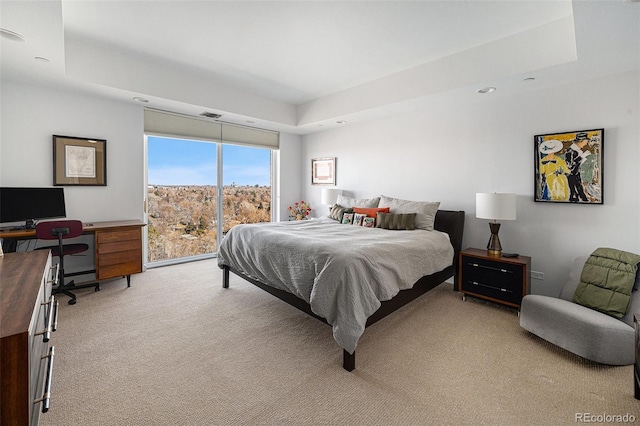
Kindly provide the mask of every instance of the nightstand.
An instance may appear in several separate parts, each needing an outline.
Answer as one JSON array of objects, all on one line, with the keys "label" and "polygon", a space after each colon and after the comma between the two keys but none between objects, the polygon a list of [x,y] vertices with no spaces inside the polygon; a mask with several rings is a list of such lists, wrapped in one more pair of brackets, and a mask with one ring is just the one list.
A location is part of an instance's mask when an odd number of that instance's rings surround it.
[{"label": "nightstand", "polygon": [[513,258],[507,258],[499,256],[489,255],[486,250],[480,249],[468,248],[460,252],[458,289],[463,295],[463,300],[468,295],[520,309],[521,301],[525,294],[530,294],[530,273],[531,257],[521,256]]}]

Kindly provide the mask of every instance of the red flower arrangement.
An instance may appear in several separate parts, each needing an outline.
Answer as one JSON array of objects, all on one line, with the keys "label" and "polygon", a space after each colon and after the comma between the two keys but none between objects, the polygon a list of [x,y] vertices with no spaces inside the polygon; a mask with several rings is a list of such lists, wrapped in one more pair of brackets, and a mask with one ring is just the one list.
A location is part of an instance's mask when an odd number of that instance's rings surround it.
[{"label": "red flower arrangement", "polygon": [[294,220],[304,220],[310,213],[312,209],[304,200],[299,202],[295,202],[293,206],[288,206],[289,214],[290,218]]}]

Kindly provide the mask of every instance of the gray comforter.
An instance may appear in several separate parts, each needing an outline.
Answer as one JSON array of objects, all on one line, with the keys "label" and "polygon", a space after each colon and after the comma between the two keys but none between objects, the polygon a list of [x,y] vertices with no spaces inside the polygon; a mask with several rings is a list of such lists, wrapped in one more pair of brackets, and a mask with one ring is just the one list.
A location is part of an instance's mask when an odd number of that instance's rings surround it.
[{"label": "gray comforter", "polygon": [[409,288],[420,278],[442,270],[451,265],[454,251],[447,234],[436,231],[396,231],[341,224],[326,217],[316,220],[238,225],[230,230],[224,238],[218,252],[218,266],[226,265],[264,283],[293,294],[309,303],[313,312],[324,318],[332,325],[334,338],[342,348],[353,354],[368,318],[380,307],[380,301],[390,300],[401,290]]}]

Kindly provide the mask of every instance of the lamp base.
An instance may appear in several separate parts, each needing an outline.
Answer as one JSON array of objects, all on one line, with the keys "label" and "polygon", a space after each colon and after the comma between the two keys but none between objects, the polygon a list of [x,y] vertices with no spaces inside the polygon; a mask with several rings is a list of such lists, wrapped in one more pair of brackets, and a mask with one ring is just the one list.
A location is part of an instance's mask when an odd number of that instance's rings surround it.
[{"label": "lamp base", "polygon": [[500,227],[500,223],[494,223],[489,223],[490,228],[491,232],[491,236],[487,246],[487,251],[489,255],[494,256],[501,256],[502,249],[498,234]]}]

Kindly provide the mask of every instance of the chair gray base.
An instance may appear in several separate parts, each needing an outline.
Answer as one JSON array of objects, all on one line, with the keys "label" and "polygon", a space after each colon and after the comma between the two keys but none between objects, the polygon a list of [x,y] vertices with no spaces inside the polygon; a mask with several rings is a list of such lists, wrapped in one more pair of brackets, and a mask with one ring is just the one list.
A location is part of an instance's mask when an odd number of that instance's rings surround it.
[{"label": "chair gray base", "polygon": [[608,365],[629,365],[634,363],[635,356],[634,349],[634,329],[626,323],[607,315],[566,300],[552,297],[537,295],[526,295],[522,301],[520,316],[520,324],[522,328],[562,348],[589,360]]}]

